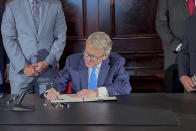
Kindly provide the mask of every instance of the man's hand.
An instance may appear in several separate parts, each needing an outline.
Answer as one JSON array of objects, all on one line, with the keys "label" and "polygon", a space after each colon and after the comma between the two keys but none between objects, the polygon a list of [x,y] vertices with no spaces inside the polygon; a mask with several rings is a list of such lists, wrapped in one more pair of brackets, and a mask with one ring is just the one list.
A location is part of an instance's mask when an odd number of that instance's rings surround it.
[{"label": "man's hand", "polygon": [[44,61],[40,62],[34,65],[36,65],[36,68],[35,68],[38,73],[39,71],[39,74],[41,74],[45,72],[49,67],[49,64],[47,62]]},{"label": "man's hand", "polygon": [[60,93],[58,92],[53,88],[52,88],[47,91],[47,95],[46,96],[47,100],[56,100],[58,97]]},{"label": "man's hand", "polygon": [[196,88],[194,88],[196,85],[196,83],[193,82],[191,78],[192,77],[186,76],[182,76],[180,79],[186,91],[190,92],[195,91],[196,91]]},{"label": "man's hand", "polygon": [[9,67],[8,65],[5,69],[4,75],[4,79],[6,83],[9,83]]},{"label": "man's hand", "polygon": [[35,67],[36,69],[36,65],[34,64],[33,64],[26,66],[23,70],[25,75],[29,77],[35,77],[39,75],[38,71],[36,71]]},{"label": "man's hand", "polygon": [[98,90],[96,89],[92,90],[84,89],[82,90],[76,93],[78,94],[74,95],[74,97],[79,98],[84,98],[93,97],[97,97],[98,95]]}]

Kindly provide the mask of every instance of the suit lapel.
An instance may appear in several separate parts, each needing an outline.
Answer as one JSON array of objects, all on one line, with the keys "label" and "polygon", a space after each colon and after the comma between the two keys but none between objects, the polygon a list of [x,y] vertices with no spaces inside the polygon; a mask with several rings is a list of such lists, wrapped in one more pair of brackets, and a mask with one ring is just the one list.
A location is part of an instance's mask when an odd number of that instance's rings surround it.
[{"label": "suit lapel", "polygon": [[42,0],[42,5],[41,10],[40,21],[38,33],[38,37],[39,36],[41,32],[43,27],[48,13],[49,5],[49,1],[45,0]]},{"label": "suit lapel", "polygon": [[186,0],[181,0],[181,3],[183,4],[181,4],[183,8],[184,13],[187,18],[191,16],[190,15],[188,9],[187,3]]},{"label": "suit lapel", "polygon": [[81,89],[88,89],[88,69],[85,65],[85,64],[83,56],[80,62],[79,69],[80,81]]},{"label": "suit lapel", "polygon": [[[88,89],[88,69],[85,65],[84,59],[82,58],[80,62],[79,69],[80,80],[80,84],[82,89]],[[105,80],[108,73],[110,67],[109,62],[109,57],[104,61],[103,61],[101,66],[98,78],[98,87],[103,86]]]},{"label": "suit lapel", "polygon": [[31,26],[31,28],[35,36],[37,36],[36,30],[35,27],[33,20],[33,18],[29,3],[29,1],[28,0],[24,0],[24,6],[25,10],[26,14],[25,12],[26,16],[25,18],[28,20],[29,24],[30,22],[29,26]]},{"label": "suit lapel", "polygon": [[98,87],[103,86],[105,80],[108,73],[110,67],[109,62],[109,56],[107,59],[103,61],[101,66],[98,78]]}]

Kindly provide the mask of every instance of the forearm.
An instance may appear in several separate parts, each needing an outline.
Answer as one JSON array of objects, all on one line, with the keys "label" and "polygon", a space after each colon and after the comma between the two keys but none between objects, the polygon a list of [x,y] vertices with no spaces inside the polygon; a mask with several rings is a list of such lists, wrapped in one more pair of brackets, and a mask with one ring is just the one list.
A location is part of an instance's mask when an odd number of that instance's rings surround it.
[{"label": "forearm", "polygon": [[177,47],[181,42],[182,44],[182,41],[175,36],[172,31],[170,27],[169,20],[169,12],[170,14],[168,7],[168,0],[159,0],[157,11],[156,20],[156,30],[160,37],[165,47],[168,47],[172,49],[172,51],[175,51]]},{"label": "forearm", "polygon": [[[49,88],[53,88],[57,91],[59,92],[63,92],[67,86],[70,81],[71,83],[71,78],[69,72],[67,70],[66,64],[64,68],[62,69],[64,70],[61,70],[58,74],[57,78],[53,81],[53,85],[50,85]],[[66,60],[67,64],[68,64],[68,63]]]},{"label": "forearm", "polygon": [[52,44],[50,51],[49,50],[49,55],[46,57],[45,61],[50,65],[54,67],[55,67],[60,58],[60,55],[61,57],[63,51],[66,44],[66,36],[67,26],[66,24],[64,15],[61,5],[59,5],[59,8],[57,16],[55,21],[56,21],[54,29],[54,42]]},{"label": "forearm", "polygon": [[179,73],[179,77],[185,76],[189,76],[190,74],[190,69],[189,71],[190,67],[190,64],[189,53],[187,53],[182,50],[179,54],[178,57],[178,65]]},{"label": "forearm", "polygon": [[118,80],[112,84],[106,85],[105,86],[107,90],[109,95],[111,96],[116,95],[126,95],[130,94],[131,90],[131,87],[128,81],[122,80]]},{"label": "forearm", "polygon": [[190,74],[190,56],[188,46],[187,36],[185,34],[184,38],[181,51],[178,53],[178,65],[179,73],[179,77],[185,76],[189,76]]},{"label": "forearm", "polygon": [[68,82],[65,82],[60,79],[56,79],[52,84],[54,85],[50,85],[50,87],[55,89],[55,90],[59,92],[63,92],[64,91],[68,84]]},{"label": "forearm", "polygon": [[49,54],[44,61],[48,63],[48,64],[54,68],[55,68],[58,62],[59,61],[64,49],[65,45],[65,41],[61,41],[60,39],[56,41],[52,44],[51,50],[50,48]]},{"label": "forearm", "polygon": [[17,44],[16,40],[8,39],[10,38],[5,38],[5,36],[3,36],[3,38],[4,46],[8,56],[9,56],[9,61],[11,61],[6,63],[10,63],[13,67],[15,71],[19,73],[21,71],[28,65],[29,65],[21,50],[18,46],[18,42]]},{"label": "forearm", "polygon": [[18,43],[17,36],[16,25],[13,13],[11,10],[10,6],[9,8],[9,4],[10,3],[6,4],[6,9],[5,9],[2,21],[1,30],[3,41],[4,47],[10,60],[11,65],[12,65],[16,72],[20,72],[24,67],[28,65],[28,63],[20,47],[19,48],[20,44]]}]

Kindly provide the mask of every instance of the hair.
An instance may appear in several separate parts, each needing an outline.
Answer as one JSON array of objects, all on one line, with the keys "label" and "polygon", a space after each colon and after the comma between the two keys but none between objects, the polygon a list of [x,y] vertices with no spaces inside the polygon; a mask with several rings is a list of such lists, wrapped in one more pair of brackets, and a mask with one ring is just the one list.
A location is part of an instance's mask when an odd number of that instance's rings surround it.
[{"label": "hair", "polygon": [[104,50],[104,54],[109,54],[111,52],[112,46],[112,41],[110,37],[110,36],[103,32],[96,32],[92,34],[88,37],[87,42],[88,42],[90,41],[95,49],[100,49],[98,50],[102,49]]}]

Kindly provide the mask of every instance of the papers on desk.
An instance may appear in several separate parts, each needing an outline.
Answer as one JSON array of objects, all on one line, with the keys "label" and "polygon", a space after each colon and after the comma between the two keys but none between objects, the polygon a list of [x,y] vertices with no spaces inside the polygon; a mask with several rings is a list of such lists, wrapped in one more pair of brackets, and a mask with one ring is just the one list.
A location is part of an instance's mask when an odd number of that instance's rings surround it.
[{"label": "papers on desk", "polygon": [[62,94],[61,96],[60,94],[57,100],[53,100],[50,102],[55,103],[59,102],[62,103],[66,102],[64,103],[69,102],[85,102],[100,101],[107,101],[116,100],[118,99],[114,96],[115,97],[99,97],[85,98],[74,98],[73,95],[75,94]]}]

